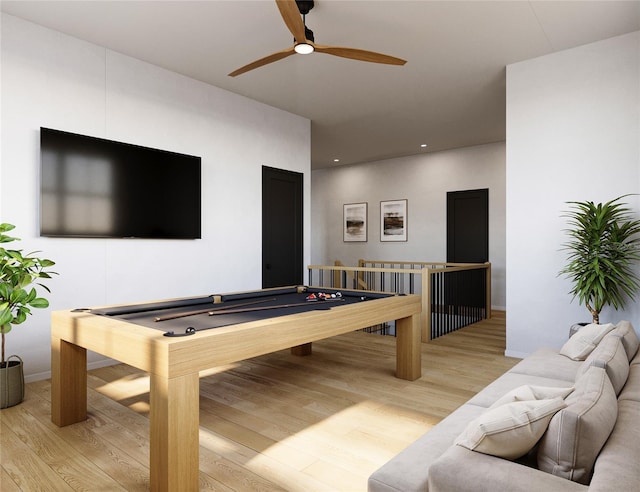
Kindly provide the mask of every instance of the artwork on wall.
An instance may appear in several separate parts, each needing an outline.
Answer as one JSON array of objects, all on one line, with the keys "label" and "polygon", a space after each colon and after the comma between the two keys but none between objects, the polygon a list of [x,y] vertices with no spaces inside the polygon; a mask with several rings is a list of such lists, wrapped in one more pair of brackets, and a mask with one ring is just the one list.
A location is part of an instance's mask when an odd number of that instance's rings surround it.
[{"label": "artwork on wall", "polygon": [[343,205],[343,241],[348,242],[367,242],[367,202],[363,202],[361,203],[352,203]]},{"label": "artwork on wall", "polygon": [[380,240],[384,242],[389,241],[407,241],[407,200],[380,201]]}]

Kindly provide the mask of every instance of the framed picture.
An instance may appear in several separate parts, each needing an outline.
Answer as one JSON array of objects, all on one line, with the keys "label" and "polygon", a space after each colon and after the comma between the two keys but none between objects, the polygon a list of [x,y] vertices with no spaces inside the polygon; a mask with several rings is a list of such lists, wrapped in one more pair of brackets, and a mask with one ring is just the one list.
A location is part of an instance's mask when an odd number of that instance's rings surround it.
[{"label": "framed picture", "polygon": [[407,199],[402,200],[384,201],[380,201],[380,240],[384,242],[401,241],[407,241]]},{"label": "framed picture", "polygon": [[343,204],[343,242],[367,242],[367,219],[368,217],[367,202],[361,203]]}]

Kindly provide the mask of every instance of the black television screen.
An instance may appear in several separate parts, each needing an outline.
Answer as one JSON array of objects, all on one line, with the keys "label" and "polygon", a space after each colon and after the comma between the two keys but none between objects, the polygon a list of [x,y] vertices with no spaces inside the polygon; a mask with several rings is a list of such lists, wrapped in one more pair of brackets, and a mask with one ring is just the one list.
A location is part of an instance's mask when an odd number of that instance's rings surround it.
[{"label": "black television screen", "polygon": [[197,157],[45,128],[40,129],[41,156],[40,231],[41,236],[188,239],[201,238],[201,158]]}]

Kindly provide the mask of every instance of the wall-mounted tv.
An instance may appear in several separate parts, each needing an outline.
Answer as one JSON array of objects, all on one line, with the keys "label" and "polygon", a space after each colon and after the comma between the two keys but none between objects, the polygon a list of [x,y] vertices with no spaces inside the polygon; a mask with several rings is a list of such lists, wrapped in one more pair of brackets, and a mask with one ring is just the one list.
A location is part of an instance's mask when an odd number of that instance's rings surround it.
[{"label": "wall-mounted tv", "polygon": [[188,155],[45,128],[40,128],[41,155],[40,232],[41,236],[66,237],[185,239],[201,239],[201,157]]}]

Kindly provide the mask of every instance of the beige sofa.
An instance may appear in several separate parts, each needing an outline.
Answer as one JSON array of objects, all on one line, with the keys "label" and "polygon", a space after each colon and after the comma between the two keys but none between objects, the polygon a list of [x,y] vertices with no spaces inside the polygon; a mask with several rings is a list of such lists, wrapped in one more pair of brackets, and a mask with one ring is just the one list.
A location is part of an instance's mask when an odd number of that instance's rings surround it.
[{"label": "beige sofa", "polygon": [[[562,354],[576,349],[580,333],[573,335],[560,351],[546,348],[540,349],[517,364],[371,475],[368,482],[369,492],[414,491],[449,492],[454,491],[631,491],[640,490],[640,357],[638,336],[629,322],[624,321],[603,330],[600,336],[592,339],[592,345],[582,340],[584,352],[574,360]],[[532,447],[517,457],[501,457],[514,442],[519,442],[520,436],[511,439],[511,429],[496,431],[487,417],[497,412],[505,412],[502,400],[518,394],[523,388],[560,393],[546,399],[554,408],[536,422],[513,426],[516,432],[530,433],[521,444]],[[513,408],[519,405],[543,405],[540,401],[508,403]],[[510,454],[520,454],[524,448],[516,448]],[[478,428],[485,432],[479,439]]]}]

